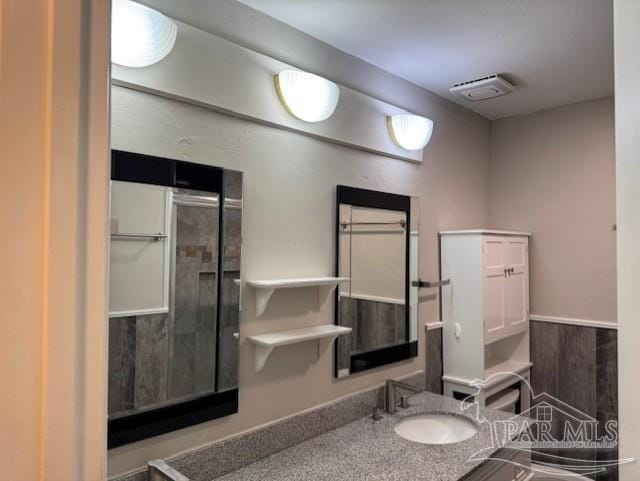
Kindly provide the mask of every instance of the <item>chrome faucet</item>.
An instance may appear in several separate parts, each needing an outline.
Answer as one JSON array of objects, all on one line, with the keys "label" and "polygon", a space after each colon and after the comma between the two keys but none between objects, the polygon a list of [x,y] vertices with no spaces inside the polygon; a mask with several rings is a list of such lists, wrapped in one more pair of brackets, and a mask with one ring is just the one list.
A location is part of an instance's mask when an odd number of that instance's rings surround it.
[{"label": "chrome faucet", "polygon": [[[394,414],[397,410],[398,405],[397,390],[400,389],[414,393],[418,393],[422,391],[422,389],[409,384],[390,379],[385,382],[385,411],[390,414]],[[402,408],[408,407],[408,396],[401,396],[400,400],[400,404]]]}]

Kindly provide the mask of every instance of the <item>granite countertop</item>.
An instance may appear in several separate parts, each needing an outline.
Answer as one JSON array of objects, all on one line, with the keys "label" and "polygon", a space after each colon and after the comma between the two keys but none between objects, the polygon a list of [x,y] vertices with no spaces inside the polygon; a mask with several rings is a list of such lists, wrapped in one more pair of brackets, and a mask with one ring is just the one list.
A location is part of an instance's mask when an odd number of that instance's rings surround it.
[{"label": "granite countertop", "polygon": [[[375,421],[369,416],[289,448],[221,477],[216,481],[291,481],[308,480],[319,481],[358,480],[421,481],[457,481],[463,479],[481,464],[481,460],[469,461],[473,454],[492,446],[490,423],[478,423],[477,419],[485,419],[490,422],[513,419],[515,415],[473,406],[463,412],[459,401],[427,392],[411,396],[408,409],[399,410],[395,415],[384,414],[382,419]],[[467,441],[447,445],[429,445],[412,442],[398,436],[393,428],[401,419],[427,413],[450,413],[462,415],[474,421],[479,427],[478,433]],[[482,453],[488,455],[500,450],[496,448]],[[480,414],[476,419],[476,410]]]}]

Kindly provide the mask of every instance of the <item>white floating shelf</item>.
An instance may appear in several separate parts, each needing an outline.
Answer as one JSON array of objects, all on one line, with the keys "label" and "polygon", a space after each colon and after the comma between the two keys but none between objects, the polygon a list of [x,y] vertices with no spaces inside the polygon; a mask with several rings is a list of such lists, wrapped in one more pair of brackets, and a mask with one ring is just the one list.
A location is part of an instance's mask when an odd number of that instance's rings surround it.
[{"label": "white floating shelf", "polygon": [[338,336],[350,333],[352,330],[351,328],[327,324],[304,328],[276,332],[252,336],[248,336],[248,340],[255,345],[255,371],[258,372],[263,368],[269,356],[274,348],[309,341],[318,341],[318,358],[325,351]]},{"label": "white floating shelf", "polygon": [[318,287],[318,309],[324,307],[330,295],[340,282],[346,282],[351,279],[347,277],[315,277],[313,278],[281,279],[273,280],[264,280],[248,281],[248,285],[256,290],[256,316],[259,317],[263,314],[271,297],[276,289],[311,287]]}]

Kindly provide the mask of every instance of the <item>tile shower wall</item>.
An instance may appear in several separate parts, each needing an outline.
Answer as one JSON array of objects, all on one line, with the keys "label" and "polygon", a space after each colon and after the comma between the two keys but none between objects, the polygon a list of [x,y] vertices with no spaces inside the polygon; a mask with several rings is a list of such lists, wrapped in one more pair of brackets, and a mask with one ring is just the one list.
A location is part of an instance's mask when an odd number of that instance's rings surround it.
[{"label": "tile shower wall", "polygon": [[175,205],[176,231],[174,316],[172,338],[173,343],[170,361],[170,369],[169,398],[178,398],[215,390],[216,328],[217,304],[218,208],[207,206]]},{"label": "tile shower wall", "polygon": [[[217,263],[218,209],[184,206],[177,206],[176,213],[177,230],[175,256],[175,284],[174,315],[161,314],[113,318],[109,319],[109,370],[108,413],[112,417],[150,408],[174,399],[214,390],[216,349]],[[221,384],[231,384],[230,380],[221,380]]]},{"label": "tile shower wall", "polygon": [[109,374],[108,407],[109,415],[123,414],[164,402],[167,398],[169,338],[168,333],[168,314],[163,314],[115,318],[109,319]]},{"label": "tile shower wall", "polygon": [[241,276],[242,224],[243,174],[237,171],[225,170],[224,179],[224,189],[225,205],[223,213],[223,231],[224,244],[222,273],[222,290],[219,305],[221,310],[220,321],[220,341],[218,347],[218,391],[238,387],[239,332],[240,312],[239,308],[240,300],[240,287],[238,283]]},{"label": "tile shower wall", "polygon": [[[531,321],[531,361],[533,365],[531,376],[532,387],[536,395],[546,393],[555,398],[572,406],[597,422],[597,428],[602,435],[604,431],[604,422],[617,419],[618,413],[617,368],[617,330]],[[604,460],[617,459],[617,449],[582,449],[573,451],[563,450],[554,451],[549,453],[586,460]],[[613,467],[604,472],[590,477],[599,481],[616,481],[618,477],[617,469]],[[559,425],[553,426],[556,431],[567,419],[560,419]]]},{"label": "tile shower wall", "polygon": [[438,394],[443,394],[443,387],[442,378],[443,374],[442,327],[432,329],[426,328],[426,389],[430,392]]},{"label": "tile shower wall", "polygon": [[350,365],[350,354],[355,354],[401,343],[406,341],[406,327],[405,306],[401,304],[358,299],[340,296],[340,325],[352,328],[352,332],[339,338],[339,369],[347,369]]}]

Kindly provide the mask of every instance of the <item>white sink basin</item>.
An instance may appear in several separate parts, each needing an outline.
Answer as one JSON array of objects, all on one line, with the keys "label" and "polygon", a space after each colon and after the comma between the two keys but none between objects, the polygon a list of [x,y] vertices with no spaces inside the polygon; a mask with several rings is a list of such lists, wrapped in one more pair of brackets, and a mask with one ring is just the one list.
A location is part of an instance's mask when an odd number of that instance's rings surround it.
[{"label": "white sink basin", "polygon": [[426,414],[428,415],[415,416],[402,421],[395,426],[395,432],[400,436],[406,439],[419,443],[440,445],[460,442],[470,438],[476,434],[478,430],[477,426],[470,420],[461,416],[442,414]]}]

